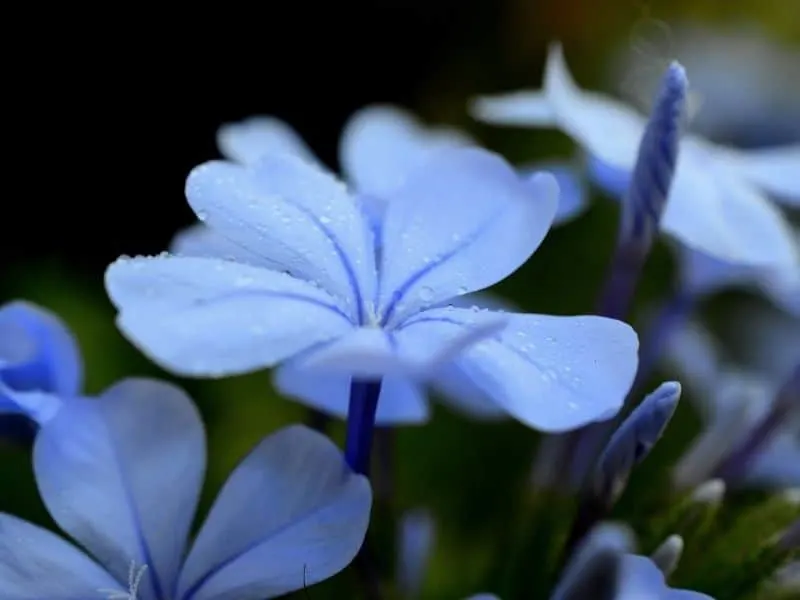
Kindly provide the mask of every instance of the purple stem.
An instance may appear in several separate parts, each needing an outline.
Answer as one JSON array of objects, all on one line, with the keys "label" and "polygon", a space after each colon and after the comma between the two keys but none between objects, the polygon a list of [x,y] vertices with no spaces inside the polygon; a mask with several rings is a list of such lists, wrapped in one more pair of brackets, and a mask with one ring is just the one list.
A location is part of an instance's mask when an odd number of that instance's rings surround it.
[{"label": "purple stem", "polygon": [[348,464],[356,473],[367,475],[369,470],[373,437],[375,426],[375,419],[381,387],[381,381],[365,381],[353,380],[351,384],[347,423],[345,450],[345,457]]}]

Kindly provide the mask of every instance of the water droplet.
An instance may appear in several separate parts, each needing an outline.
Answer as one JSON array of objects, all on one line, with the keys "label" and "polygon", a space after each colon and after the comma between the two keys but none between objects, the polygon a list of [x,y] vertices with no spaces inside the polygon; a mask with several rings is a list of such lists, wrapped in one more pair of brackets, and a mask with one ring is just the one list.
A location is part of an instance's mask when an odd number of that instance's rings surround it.
[{"label": "water droplet", "polygon": [[469,289],[465,286],[461,286],[457,289],[457,293],[460,295],[463,295],[469,292]]},{"label": "water droplet", "polygon": [[323,215],[319,217],[319,221],[323,224],[329,224],[331,223],[331,219],[328,217]]},{"label": "water droplet", "polygon": [[419,298],[424,302],[430,301],[434,295],[434,290],[430,287],[424,286],[419,289]]},{"label": "water droplet", "polygon": [[200,221],[206,221],[208,217],[208,216],[207,212],[203,210],[199,210],[195,212],[197,217]]}]

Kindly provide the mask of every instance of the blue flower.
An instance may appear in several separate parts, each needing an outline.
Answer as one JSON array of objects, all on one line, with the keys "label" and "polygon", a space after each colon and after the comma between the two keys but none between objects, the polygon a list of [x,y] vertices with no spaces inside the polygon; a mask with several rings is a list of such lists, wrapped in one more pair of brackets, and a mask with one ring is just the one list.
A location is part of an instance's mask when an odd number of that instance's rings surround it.
[{"label": "blue flower", "polygon": [[[800,268],[800,259],[787,221],[766,195],[775,195],[795,204],[800,201],[800,179],[795,174],[800,171],[800,146],[744,152],[722,147],[692,135],[684,135],[676,172],[661,224],[664,230],[690,247],[731,262],[780,268]],[[523,91],[504,96],[479,99],[473,107],[474,114],[482,120],[497,124],[536,127],[559,127],[576,140],[592,156],[614,168],[630,172],[635,164],[638,145],[645,127],[645,118],[630,107],[601,95],[582,91],[571,78],[560,45],[552,45],[546,70],[544,91]]]},{"label": "blue flower", "polygon": [[79,349],[71,333],[59,318],[44,309],[23,301],[14,301],[0,307],[0,433],[14,434],[22,432],[15,417],[21,416],[35,424],[44,422],[51,417],[63,401],[80,395],[83,377],[83,367]]},{"label": "blue flower", "polygon": [[97,400],[78,399],[63,405],[54,418],[42,427],[34,444],[33,465],[42,499],[56,523],[94,557],[45,529],[0,512],[0,596],[5,600],[131,599],[140,600],[255,600],[282,595],[330,577],[347,566],[361,546],[369,518],[371,494],[367,480],[348,471],[337,448],[326,438],[301,426],[288,427],[264,439],[230,475],[188,553],[187,539],[200,493],[205,467],[205,439],[200,416],[189,398],[179,389],[164,382],[132,379],[111,387]]},{"label": "blue flower", "polygon": [[511,274],[530,257],[546,234],[556,209],[558,188],[550,176],[539,176],[537,196],[499,156],[474,148],[444,150],[415,170],[388,196],[377,254],[372,232],[355,199],[339,181],[305,161],[289,154],[265,156],[254,167],[216,161],[199,166],[188,176],[187,198],[198,217],[240,251],[229,259],[169,256],[118,259],[106,272],[106,287],[119,312],[117,323],[123,332],[156,362],[182,375],[219,377],[285,364],[277,376],[280,385],[310,404],[335,415],[347,415],[350,380],[382,380],[377,418],[383,422],[418,422],[427,419],[428,405],[418,384],[434,373],[466,382],[526,424],[548,431],[561,431],[610,416],[618,410],[636,371],[638,339],[632,329],[621,322],[593,316],[560,317],[447,307],[448,300],[490,286]]}]

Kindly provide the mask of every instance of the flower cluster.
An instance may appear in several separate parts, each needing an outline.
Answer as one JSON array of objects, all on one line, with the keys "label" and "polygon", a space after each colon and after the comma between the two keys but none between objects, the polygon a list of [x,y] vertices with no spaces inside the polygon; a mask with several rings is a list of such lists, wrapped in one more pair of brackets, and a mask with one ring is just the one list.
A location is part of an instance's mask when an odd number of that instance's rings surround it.
[{"label": "flower cluster", "polygon": [[[355,584],[369,598],[420,596],[436,527],[430,513],[418,510],[400,518],[392,507],[393,464],[372,452],[375,437],[391,452],[391,428],[430,421],[433,397],[476,420],[512,419],[542,435],[524,502],[509,502],[508,532],[497,531],[498,566],[476,585],[503,598],[548,597],[554,600],[708,600],[783,593],[797,551],[800,474],[800,244],[783,209],[800,202],[800,153],[797,146],[747,152],[719,146],[686,132],[688,77],[677,61],[668,66],[649,118],[605,96],[583,91],[573,82],[560,46],[551,47],[542,90],[478,99],[471,104],[475,118],[497,124],[561,128],[584,152],[581,168],[557,163],[515,166],[459,130],[427,127],[399,108],[371,106],[353,115],[340,138],[341,176],[322,164],[289,125],[273,117],[256,117],[221,127],[217,142],[224,159],[199,164],[186,178],[185,194],[198,222],[177,234],[169,250],[156,256],[120,257],[105,272],[105,285],[123,335],[154,363],[176,376],[218,379],[270,369],[276,391],[307,406],[310,426],[292,425],[266,436],[233,470],[197,531],[192,530],[204,481],[207,439],[194,401],[172,382],[126,378],[97,395],[84,392],[79,347],[59,317],[21,300],[0,306],[0,435],[10,442],[32,445],[32,468],[42,500],[54,522],[75,544],[40,526],[0,512],[0,598],[8,600],[257,600],[301,590],[352,566]],[[593,314],[559,315],[524,313],[486,290],[515,274],[544,242],[550,228],[577,219],[588,207],[588,183],[620,200],[619,233],[608,276]],[[633,474],[666,432],[684,388],[670,380],[643,394],[657,369],[668,369],[697,401],[704,428],[680,458],[659,501],[615,523]],[[733,284],[760,290],[774,302],[772,320],[747,313],[744,352],[724,358],[696,310],[702,300]],[[667,232],[681,262],[675,289],[639,334],[626,321],[659,230]],[[778,490],[732,523],[719,527],[725,490],[749,486]],[[332,418],[345,421],[344,450],[331,441]],[[760,529],[755,548],[741,537],[741,522]],[[697,568],[706,545],[708,567]]]}]

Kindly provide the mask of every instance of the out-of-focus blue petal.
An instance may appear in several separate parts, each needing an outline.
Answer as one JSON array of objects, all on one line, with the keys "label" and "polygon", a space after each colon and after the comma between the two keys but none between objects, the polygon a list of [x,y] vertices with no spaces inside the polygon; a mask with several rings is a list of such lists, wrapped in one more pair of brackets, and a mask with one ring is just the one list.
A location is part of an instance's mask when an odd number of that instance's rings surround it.
[{"label": "out-of-focus blue petal", "polygon": [[721,260],[747,265],[776,268],[800,268],[800,259],[791,228],[779,210],[765,196],[745,182],[720,173],[720,169],[709,159],[703,161],[686,150],[691,147],[684,142],[669,199],[662,218],[662,228],[690,247],[707,253]]},{"label": "out-of-focus blue petal", "polygon": [[[454,361],[479,388],[519,421],[538,429],[548,431],[563,431],[613,416],[620,407],[635,375],[637,364],[638,337],[628,325],[614,320],[591,316],[573,317],[559,317],[539,315],[510,314],[508,326],[491,339],[484,340],[468,348]],[[452,313],[448,322],[428,323],[431,338],[438,331],[459,326],[459,315]]]},{"label": "out-of-focus blue petal", "polygon": [[664,575],[650,559],[642,556],[628,554],[623,557],[622,570],[618,600],[642,600],[646,599],[661,600],[715,600],[706,594],[687,590],[670,589],[664,579]]},{"label": "out-of-focus blue petal", "polygon": [[426,127],[410,113],[398,107],[386,105],[372,105],[361,109],[353,114],[346,125],[341,137],[339,151],[342,168],[347,179],[361,193],[380,197],[390,192],[401,184],[409,173],[423,164],[439,151],[450,148],[473,145],[473,141],[466,134],[454,129],[442,127]]},{"label": "out-of-focus blue petal", "polygon": [[274,264],[264,259],[257,253],[235,243],[203,223],[197,223],[180,231],[173,239],[170,246],[170,252],[178,256],[182,256],[206,258],[218,258],[266,268],[273,268]]},{"label": "out-of-focus blue petal", "polygon": [[800,362],[800,319],[796,316],[768,306],[768,305],[750,305],[741,307],[732,314],[732,322],[738,324],[731,333],[731,350],[736,352],[741,362],[752,370],[763,375],[766,379],[778,385],[787,379]]},{"label": "out-of-focus blue petal", "polygon": [[557,208],[558,190],[554,177],[543,174],[538,177],[539,194],[531,190],[532,182],[525,182],[497,155],[475,148],[444,151],[413,172],[402,186],[393,193],[389,200],[382,233],[382,263],[379,302],[384,323],[392,323],[405,316],[453,297],[485,288],[505,278],[523,264],[537,248],[549,229]]},{"label": "out-of-focus blue petal", "polygon": [[717,385],[721,369],[718,356],[718,350],[712,337],[706,329],[695,321],[684,321],[672,330],[666,338],[663,357],[666,363],[677,372],[679,380],[692,391],[692,397],[709,398],[713,393]]},{"label": "out-of-focus blue petal", "polygon": [[468,597],[466,600],[501,600],[496,596],[492,594],[479,594]]},{"label": "out-of-focus blue petal", "polygon": [[788,429],[779,433],[764,450],[759,453],[747,467],[747,481],[753,484],[764,485],[785,489],[800,486],[800,427],[796,427],[797,431],[793,432]]},{"label": "out-of-focus blue petal", "polygon": [[60,537],[44,529],[10,515],[0,513],[0,596],[5,600],[71,600],[78,598],[101,598],[100,593],[108,589],[106,596],[115,591],[120,593],[127,592],[117,581],[81,551]]},{"label": "out-of-focus blue petal", "polygon": [[630,184],[632,173],[631,168],[616,167],[604,162],[593,155],[589,155],[586,161],[588,172],[592,182],[600,188],[606,194],[615,199],[619,199],[623,198]]},{"label": "out-of-focus blue petal", "polygon": [[279,596],[330,577],[349,564],[362,544],[369,520],[372,493],[367,480],[348,469],[338,448],[325,437],[302,426],[291,426],[263,440],[234,471],[221,491],[187,558],[179,583],[177,596],[201,600],[224,598],[251,600]]},{"label": "out-of-focus blue petal", "polygon": [[117,322],[122,331],[153,360],[176,372],[198,376],[219,376],[251,371],[272,365],[317,343],[335,338],[352,329],[351,321],[334,298],[320,288],[286,274],[222,260],[186,257],[153,257],[118,260],[106,270],[106,287],[110,297],[119,310]]},{"label": "out-of-focus blue petal", "polygon": [[203,427],[193,403],[181,390],[170,384],[147,379],[128,379],[110,388],[97,400],[72,399],[39,433],[34,447],[33,464],[41,496],[54,520],[88,550],[120,581],[126,581],[132,562],[135,568],[147,567],[141,585],[142,597],[164,597],[170,593],[177,577],[200,490],[205,467],[205,444]]},{"label": "out-of-focus blue petal", "polygon": [[535,164],[519,170],[524,178],[530,178],[534,183],[534,190],[538,187],[537,174],[542,171],[547,172],[555,177],[559,188],[559,199],[558,208],[554,220],[554,225],[559,225],[577,218],[588,208],[587,190],[582,177],[573,166],[565,162],[545,162]]},{"label": "out-of-focus blue petal", "polygon": [[561,45],[555,42],[550,48],[545,69],[544,91],[526,91],[479,99],[473,106],[473,114],[481,120],[497,125],[511,125],[533,127],[559,127],[575,140],[592,155],[611,167],[632,170],[635,162],[646,121],[643,116],[624,104],[601,94],[584,91],[577,86],[566,63]]},{"label": "out-of-focus blue petal", "polygon": [[[0,310],[0,333],[10,336],[0,349],[0,378],[9,386],[20,391],[38,390],[68,397],[78,394],[82,385],[83,367],[79,349],[71,333],[62,321],[51,312],[24,301],[16,301],[4,305]],[[20,348],[6,358],[1,348],[10,348],[17,343]]]},{"label": "out-of-focus blue petal", "polygon": [[217,132],[217,145],[222,155],[231,160],[241,164],[256,164],[265,154],[287,153],[319,165],[317,158],[294,129],[284,121],[270,116],[254,116],[238,122],[224,124]]},{"label": "out-of-focus blue petal", "polygon": [[[278,368],[274,377],[274,384],[280,392],[322,412],[343,419],[347,418],[352,377],[346,373],[319,372],[296,365],[287,364]],[[376,416],[376,425],[412,424],[426,422],[430,416],[427,399],[419,385],[404,376],[391,376],[382,377],[381,389]]]},{"label": "out-of-focus blue petal", "polygon": [[800,149],[800,144],[782,146],[744,151],[725,150],[723,157],[735,173],[747,179],[774,197],[790,206],[800,206]]},{"label": "out-of-focus blue petal", "polygon": [[314,282],[343,300],[353,314],[361,313],[365,299],[373,298],[376,282],[372,235],[355,199],[349,195],[345,186],[331,175],[291,155],[264,155],[257,164],[247,168],[219,161],[206,163],[194,169],[187,178],[186,193],[189,202],[199,218],[225,237],[268,260],[278,270],[285,270],[295,276]]},{"label": "out-of-focus blue petal", "polygon": [[496,125],[528,127],[554,127],[559,123],[551,101],[544,92],[536,90],[521,90],[513,92],[477,98],[471,102],[469,110],[473,117],[484,122]]}]

